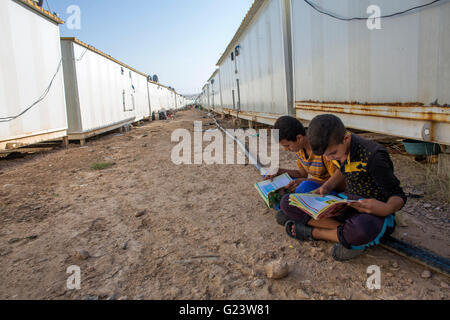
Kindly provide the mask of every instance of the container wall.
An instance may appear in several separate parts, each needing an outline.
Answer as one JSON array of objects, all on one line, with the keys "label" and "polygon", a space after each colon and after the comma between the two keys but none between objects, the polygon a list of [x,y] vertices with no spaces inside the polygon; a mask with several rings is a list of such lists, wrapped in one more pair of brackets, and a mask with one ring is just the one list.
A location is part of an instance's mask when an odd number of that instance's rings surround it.
[{"label": "container wall", "polygon": [[211,108],[216,109],[214,110],[221,111],[222,109],[222,100],[220,76],[220,71],[216,73],[216,75],[209,81],[210,93],[210,98]]},{"label": "container wall", "polygon": [[149,82],[148,84],[149,86],[149,90],[151,107],[151,111],[156,113],[161,110],[161,106],[158,89],[158,85],[154,84],[156,83]]},{"label": "container wall", "polygon": [[220,74],[221,78],[223,107],[239,109],[243,111],[249,111],[284,114],[288,112],[286,74],[285,37],[284,33],[283,0],[265,1],[237,43],[233,47],[239,46],[239,55],[232,60],[230,51],[220,66]]},{"label": "container wall", "polygon": [[[402,102],[417,102],[429,104],[437,100],[439,104],[450,104],[450,14],[450,2],[446,1],[439,5],[422,9],[405,15],[381,19],[381,30],[368,30],[367,20],[347,22],[337,20],[319,13],[313,9],[303,1],[291,1],[295,101],[321,101],[373,103]],[[326,10],[345,17],[359,16],[367,17],[366,9],[371,5],[378,5],[383,16],[428,3],[423,0],[376,0],[330,0],[328,1],[313,1]]]},{"label": "container wall", "polygon": [[136,118],[136,112],[138,108],[137,102],[140,96],[146,94],[147,87],[134,82],[136,79],[135,74],[130,70],[76,43],[73,43],[75,61],[76,77],[76,81],[78,88],[80,115],[81,113],[82,132],[86,132],[101,128],[107,127],[123,121]]},{"label": "container wall", "polygon": [[58,24],[42,16],[31,9],[11,0],[1,0],[0,5],[0,37],[1,41],[0,52],[0,118],[8,117],[17,115],[29,107],[41,97],[49,86],[54,75],[56,75],[48,93],[43,100],[17,119],[7,122],[0,122],[0,141],[3,141],[63,130],[67,130],[67,121],[65,107],[65,102],[62,66],[58,69],[61,63],[61,51]]},{"label": "container wall", "polygon": [[150,116],[150,111],[148,95],[147,86],[147,78],[141,74],[132,71],[132,81],[134,89],[133,88],[131,92],[135,100],[135,109],[136,121],[141,120]]}]

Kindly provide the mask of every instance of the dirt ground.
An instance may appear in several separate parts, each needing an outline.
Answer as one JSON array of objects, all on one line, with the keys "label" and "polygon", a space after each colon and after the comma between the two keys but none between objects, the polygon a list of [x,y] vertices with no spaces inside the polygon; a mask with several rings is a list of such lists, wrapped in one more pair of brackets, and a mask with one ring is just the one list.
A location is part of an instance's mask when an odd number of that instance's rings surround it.
[{"label": "dirt ground", "polygon": [[[289,238],[282,227],[276,224],[273,210],[268,209],[256,191],[253,184],[262,178],[252,165],[174,165],[170,158],[172,147],[171,134],[175,128],[185,128],[193,132],[193,120],[201,120],[206,124],[211,122],[202,111],[180,111],[174,120],[151,122],[123,134],[109,134],[88,141],[84,148],[72,143],[69,148],[12,160],[0,160],[0,299],[319,299],[449,299],[448,278],[432,272],[431,277],[423,278],[424,267],[378,247],[350,262],[337,263],[330,257],[331,243],[317,241],[301,243]],[[397,154],[393,156],[398,176],[407,192],[424,198],[411,198],[401,214],[401,226],[397,228],[396,236],[431,249],[449,258],[449,205],[444,200],[448,190],[440,197],[427,190],[435,182],[430,171],[407,156]],[[266,263],[280,258],[289,263],[290,274],[282,280],[269,280],[265,274]],[[374,264],[381,268],[382,277],[381,290],[367,290],[367,268]],[[76,265],[81,268],[81,290],[67,290],[68,266]],[[294,155],[282,151],[281,166],[296,168]],[[102,170],[92,170],[92,164],[113,161],[115,166]],[[87,251],[90,257],[84,261],[76,253],[79,249]]]}]

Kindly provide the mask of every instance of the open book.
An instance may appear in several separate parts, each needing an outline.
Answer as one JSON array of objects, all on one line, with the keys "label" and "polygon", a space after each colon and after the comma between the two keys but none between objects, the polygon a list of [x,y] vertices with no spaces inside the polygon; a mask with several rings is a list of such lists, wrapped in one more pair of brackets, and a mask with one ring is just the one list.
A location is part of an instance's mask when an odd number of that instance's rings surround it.
[{"label": "open book", "polygon": [[317,194],[310,193],[306,194],[291,194],[289,198],[290,205],[295,206],[299,208],[304,212],[311,216],[313,219],[318,220],[324,218],[336,216],[342,214],[346,210],[349,203],[358,201],[344,199],[331,195],[322,196]]},{"label": "open book", "polygon": [[258,191],[268,206],[269,208],[273,208],[275,204],[278,204],[281,199],[282,195],[284,195],[283,191],[286,185],[293,181],[291,177],[286,173],[276,177],[272,180],[274,181],[267,180],[260,182],[256,183],[255,186]]}]

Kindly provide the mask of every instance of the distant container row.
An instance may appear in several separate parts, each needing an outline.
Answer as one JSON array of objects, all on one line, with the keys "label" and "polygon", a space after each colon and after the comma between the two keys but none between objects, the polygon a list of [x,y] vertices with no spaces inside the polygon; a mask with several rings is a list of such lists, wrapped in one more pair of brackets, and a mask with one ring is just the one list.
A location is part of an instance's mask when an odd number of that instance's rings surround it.
[{"label": "distant container row", "polygon": [[192,102],[166,86],[152,81],[150,77],[74,38],[60,38],[58,25],[64,22],[52,14],[44,10],[31,0],[9,0],[0,2],[0,38],[2,42],[0,53],[0,151],[49,140],[65,138],[79,140],[151,117],[153,112],[183,108]]},{"label": "distant container row", "polygon": [[[287,114],[295,116],[306,123],[318,114],[333,113],[339,116],[348,127],[450,145],[450,1],[444,0],[431,5],[429,0],[379,0],[375,2],[367,0],[333,0],[327,1],[309,0],[256,0],[247,14],[237,32],[217,63],[218,68],[208,80],[198,101],[204,107],[261,123],[272,124],[281,115]],[[380,18],[379,30],[375,20],[366,20],[368,9],[374,4],[380,10],[381,16],[407,12],[390,17]],[[342,21],[355,16],[363,20]]]}]

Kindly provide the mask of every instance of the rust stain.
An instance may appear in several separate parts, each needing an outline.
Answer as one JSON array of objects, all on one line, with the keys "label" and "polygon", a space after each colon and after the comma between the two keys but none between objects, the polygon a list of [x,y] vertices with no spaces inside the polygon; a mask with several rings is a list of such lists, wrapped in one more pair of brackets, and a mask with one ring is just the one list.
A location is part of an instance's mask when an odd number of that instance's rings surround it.
[{"label": "rust stain", "polygon": [[[437,105],[429,106],[425,106],[420,103],[397,103],[375,104],[356,104],[349,102],[328,102],[324,103],[296,101],[296,109],[314,111],[337,113],[358,115],[379,117],[412,120],[419,120],[446,123],[450,123],[450,107],[446,105],[441,106]],[[439,108],[443,112],[434,112]]]}]

